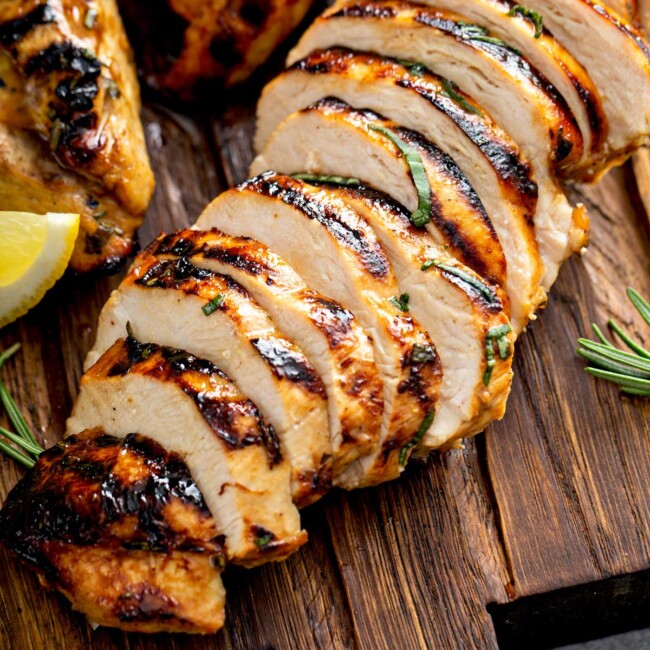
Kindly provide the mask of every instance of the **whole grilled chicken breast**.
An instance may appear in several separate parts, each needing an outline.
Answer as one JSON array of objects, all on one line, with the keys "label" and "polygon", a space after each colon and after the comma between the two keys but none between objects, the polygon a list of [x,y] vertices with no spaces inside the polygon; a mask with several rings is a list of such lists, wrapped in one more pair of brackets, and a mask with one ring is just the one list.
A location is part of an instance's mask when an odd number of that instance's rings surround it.
[{"label": "whole grilled chicken breast", "polygon": [[332,471],[335,477],[351,462],[372,452],[377,443],[383,410],[382,384],[375,361],[371,342],[352,313],[338,302],[308,287],[299,275],[276,253],[259,242],[248,238],[228,236],[215,228],[208,231],[186,230],[159,237],[148,249],[159,258],[182,255],[195,266],[229,276],[248,291],[269,314],[279,328],[299,345],[324,382],[328,396],[329,428],[331,440]]},{"label": "whole grilled chicken breast", "polygon": [[42,454],[36,464],[11,491],[0,513],[0,540],[6,548],[37,572],[42,583],[63,593],[75,609],[86,615],[91,623],[136,632],[159,632],[214,633],[224,625],[225,593],[220,576],[226,562],[221,535],[197,486],[180,455],[166,450],[149,438],[133,433],[117,439],[98,428],[72,435]]},{"label": "whole grilled chicken breast", "polygon": [[279,331],[268,315],[243,287],[229,277],[196,267],[184,258],[160,260],[148,250],[137,258],[129,274],[109,300],[101,313],[96,342],[86,361],[87,369],[118,338],[124,336],[128,322],[136,338],[186,350],[208,360],[222,369],[244,394],[251,397],[278,434],[283,452],[291,466],[293,498],[300,507],[319,498],[331,486],[332,450],[328,426],[327,396],[321,378],[299,348]]},{"label": "whole grilled chicken breast", "polygon": [[293,179],[270,172],[241,184],[217,197],[203,212],[195,226],[200,229],[215,227],[228,234],[254,238],[276,251],[316,290],[327,293],[346,306],[357,318],[373,342],[375,358],[383,383],[384,410],[378,449],[349,467],[334,483],[347,489],[375,484],[398,477],[412,448],[411,442],[425,424],[427,430],[434,411],[441,379],[439,360],[429,337],[413,319],[398,306],[399,288],[386,255],[369,227],[341,201],[329,196],[327,192]]},{"label": "whole grilled chicken breast", "polygon": [[82,377],[79,395],[67,424],[68,434],[75,434],[89,428],[102,427],[112,435],[123,437],[136,430],[182,457],[201,492],[221,533],[225,535],[225,548],[229,561],[248,566],[285,558],[306,542],[306,533],[300,529],[299,515],[290,497],[290,466],[282,455],[276,434],[253,403],[241,394],[230,380],[213,364],[181,350],[142,343],[130,336],[125,340],[120,338]]},{"label": "whole grilled chicken breast", "polygon": [[[47,0],[5,0],[0,6],[0,66],[8,78],[0,96],[0,123],[2,127],[0,158],[4,179],[1,187],[4,209],[50,211],[53,203],[75,204],[82,216],[81,232],[71,263],[73,269],[83,271],[110,264],[130,251],[135,228],[141,222],[150,200],[154,185],[139,117],[140,105],[139,89],[130,49],[114,0]],[[69,199],[56,196],[64,188],[73,195]],[[57,167],[65,182],[57,178]]]}]

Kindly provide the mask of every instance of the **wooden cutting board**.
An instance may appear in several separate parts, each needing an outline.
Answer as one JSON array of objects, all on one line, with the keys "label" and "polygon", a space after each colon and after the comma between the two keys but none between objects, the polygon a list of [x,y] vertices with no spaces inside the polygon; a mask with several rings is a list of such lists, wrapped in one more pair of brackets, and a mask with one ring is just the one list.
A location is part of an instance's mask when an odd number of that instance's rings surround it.
[{"label": "wooden cutting board", "polygon": [[[249,571],[236,568],[227,570],[228,609],[226,629],[214,637],[128,635],[105,629],[94,631],[60,596],[43,592],[33,574],[0,550],[0,648],[4,650],[114,648],[250,649],[357,648],[542,648],[650,623],[650,401],[622,398],[614,387],[589,378],[575,352],[577,337],[590,334],[591,321],[603,326],[613,316],[642,342],[650,344],[650,332],[624,297],[627,285],[650,297],[650,226],[639,190],[650,192],[650,166],[637,162],[641,183],[637,182],[630,166],[612,171],[598,186],[573,188],[573,200],[585,202],[592,217],[592,244],[586,256],[567,262],[552,292],[548,308],[517,344],[515,381],[506,418],[460,450],[432,458],[426,466],[410,467],[399,482],[350,494],[335,492],[303,512],[311,543],[284,563]],[[232,96],[228,105],[180,115],[150,102],[143,115],[158,186],[141,238],[144,244],[160,232],[190,225],[207,202],[224,188],[246,177],[259,81]],[[121,277],[113,277],[65,277],[33,312],[0,332],[2,348],[20,340],[23,351],[5,366],[2,377],[45,446],[59,441],[76,394],[84,357],[93,342],[99,310]],[[23,471],[3,457],[0,461],[0,499],[4,499]]]}]

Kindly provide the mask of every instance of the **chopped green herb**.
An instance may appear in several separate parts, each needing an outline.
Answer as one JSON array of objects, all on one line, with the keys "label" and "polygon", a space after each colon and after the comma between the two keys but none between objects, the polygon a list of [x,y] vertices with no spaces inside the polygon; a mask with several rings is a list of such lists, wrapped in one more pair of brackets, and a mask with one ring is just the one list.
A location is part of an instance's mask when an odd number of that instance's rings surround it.
[{"label": "chopped green herb", "polygon": [[84,27],[90,30],[94,28],[97,20],[98,14],[97,10],[94,8],[89,8],[86,12],[84,20]]},{"label": "chopped green herb", "polygon": [[393,132],[381,126],[372,124],[369,128],[374,131],[379,132],[391,140],[403,155],[409,167],[418,195],[418,205],[416,210],[412,213],[410,219],[414,226],[422,227],[430,221],[431,201],[431,188],[423,163],[422,159],[419,153]]},{"label": "chopped green herb", "polygon": [[223,294],[219,294],[212,300],[203,306],[202,310],[205,316],[209,316],[213,313],[220,307],[224,300]]},{"label": "chopped green herb", "polygon": [[398,309],[403,312],[409,312],[409,294],[405,293],[398,297],[394,297],[390,298],[390,302]]},{"label": "chopped green herb", "polygon": [[267,534],[260,537],[255,538],[254,542],[256,546],[261,548],[266,546],[272,541],[273,535],[271,534]]},{"label": "chopped green herb", "polygon": [[428,71],[425,65],[421,63],[409,60],[401,59],[396,59],[396,62],[408,69],[409,73],[413,74],[415,76],[419,77],[423,76]]},{"label": "chopped green herb", "polygon": [[456,24],[461,27],[461,36],[464,40],[483,42],[488,43],[508,50],[518,55],[522,55],[521,51],[508,44],[504,41],[498,38],[489,35],[489,31],[480,25],[458,21]]},{"label": "chopped green herb", "polygon": [[399,463],[403,468],[406,462],[408,452],[413,448],[418,445],[430,427],[434,419],[435,413],[434,411],[430,411],[425,417],[421,424],[415,437],[410,441],[400,450]]},{"label": "chopped green herb", "polygon": [[537,12],[520,5],[515,5],[508,13],[509,16],[519,15],[530,20],[533,24],[535,28],[535,32],[534,36],[536,39],[540,38],[543,33],[543,16]]},{"label": "chopped green herb", "polygon": [[[623,393],[638,396],[650,396],[650,352],[627,335],[614,321],[610,320],[609,325],[612,330],[632,352],[622,350],[612,344],[595,324],[592,326],[600,342],[596,342],[583,338],[577,339],[580,347],[576,352],[588,362],[586,369],[588,373],[620,386]],[[628,297],[646,323],[650,326],[650,304],[634,290],[629,288],[627,292]]]},{"label": "chopped green herb", "polygon": [[456,277],[475,290],[490,304],[495,304],[499,301],[496,293],[488,286],[475,277],[456,267],[447,264],[441,263],[434,259],[425,262],[421,267],[421,271],[426,271],[434,266]]},{"label": "chopped green herb", "polygon": [[510,345],[507,335],[512,331],[511,325],[507,323],[490,329],[486,336],[486,350],[487,368],[483,378],[484,385],[489,385],[494,368],[496,365],[496,360],[494,350],[494,344],[496,343],[500,358],[504,360],[508,358],[511,354]]},{"label": "chopped green herb", "polygon": [[436,357],[435,349],[429,345],[419,345],[417,344],[413,346],[411,357],[411,365],[415,365],[433,362]]},{"label": "chopped green herb", "polygon": [[291,175],[293,178],[299,180],[309,183],[326,183],[343,186],[352,186],[356,187],[361,185],[361,181],[356,178],[348,178],[340,176],[299,173]]},{"label": "chopped green herb", "polygon": [[460,94],[458,86],[453,81],[445,79],[441,79],[444,90],[443,94],[467,111],[481,116],[483,115],[482,111],[478,108],[470,103],[464,96]]}]

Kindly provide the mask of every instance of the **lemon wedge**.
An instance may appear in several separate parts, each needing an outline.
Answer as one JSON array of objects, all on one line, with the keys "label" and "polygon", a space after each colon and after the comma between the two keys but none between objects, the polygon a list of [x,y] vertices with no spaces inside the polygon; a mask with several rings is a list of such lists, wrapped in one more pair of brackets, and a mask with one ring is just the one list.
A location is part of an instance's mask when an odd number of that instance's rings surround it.
[{"label": "lemon wedge", "polygon": [[50,213],[43,215],[20,212],[0,212],[0,328],[17,319],[38,303],[46,293],[64,273],[72,253],[79,228],[79,215]]}]

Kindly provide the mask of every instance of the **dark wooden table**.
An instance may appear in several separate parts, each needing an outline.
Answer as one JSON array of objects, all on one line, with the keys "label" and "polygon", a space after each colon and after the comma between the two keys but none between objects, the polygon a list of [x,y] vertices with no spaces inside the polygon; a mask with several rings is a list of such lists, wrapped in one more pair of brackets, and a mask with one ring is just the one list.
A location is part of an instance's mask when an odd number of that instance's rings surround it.
[{"label": "dark wooden table", "polygon": [[[266,648],[446,648],[545,647],[650,623],[650,402],[621,397],[615,388],[587,377],[575,352],[577,336],[589,334],[592,320],[603,326],[611,315],[647,345],[650,333],[624,296],[628,284],[650,297],[649,226],[637,185],[630,166],[612,172],[596,187],[575,187],[574,199],[586,202],[592,217],[592,245],[586,257],[568,262],[551,294],[550,306],[517,345],[516,376],[506,418],[456,452],[434,457],[426,466],[411,467],[399,482],[350,494],[335,492],[303,513],[311,543],[284,563],[253,570],[227,570],[228,609],[226,630],[211,638],[131,635],[90,627],[60,596],[44,593],[31,573],[0,550],[0,647],[4,650],[107,648]],[[221,190],[245,177],[250,158],[254,100],[260,82],[232,95],[228,106],[206,105],[182,115],[149,102],[143,115],[158,186],[141,238],[144,244],[161,231],[191,225],[205,204]],[[65,277],[33,312],[0,332],[2,347],[20,340],[24,349],[3,368],[3,378],[44,445],[59,441],[75,397],[85,355],[93,341],[97,316],[110,291],[119,284],[120,277]],[[0,460],[0,498],[4,498],[23,471],[4,458]]]}]

